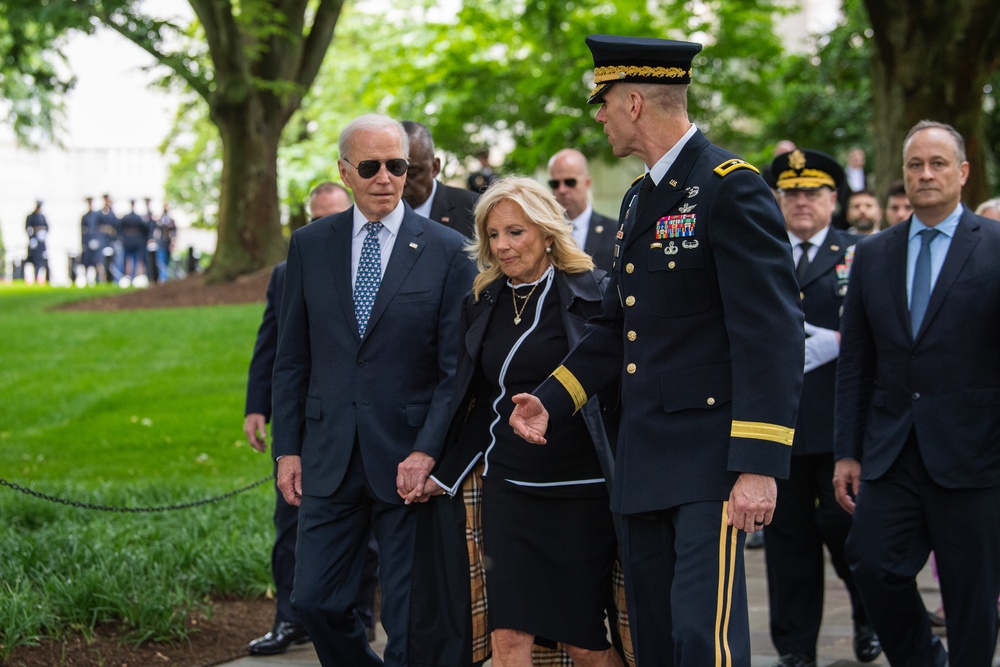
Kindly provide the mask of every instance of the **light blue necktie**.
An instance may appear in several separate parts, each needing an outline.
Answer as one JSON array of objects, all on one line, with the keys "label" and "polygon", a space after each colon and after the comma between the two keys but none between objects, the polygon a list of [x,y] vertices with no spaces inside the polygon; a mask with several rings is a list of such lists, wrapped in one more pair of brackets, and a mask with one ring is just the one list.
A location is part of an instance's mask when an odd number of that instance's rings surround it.
[{"label": "light blue necktie", "polygon": [[940,232],[935,229],[925,229],[920,232],[921,238],[921,245],[916,262],[912,281],[910,314],[911,322],[911,333],[915,337],[918,332],[927,308],[931,291],[931,258],[930,245],[933,240]]},{"label": "light blue necktie", "polygon": [[381,249],[379,241],[379,233],[383,226],[381,222],[376,221],[365,223],[367,234],[364,240],[360,257],[354,291],[355,310],[359,333],[363,337],[366,331],[368,321],[381,280]]}]

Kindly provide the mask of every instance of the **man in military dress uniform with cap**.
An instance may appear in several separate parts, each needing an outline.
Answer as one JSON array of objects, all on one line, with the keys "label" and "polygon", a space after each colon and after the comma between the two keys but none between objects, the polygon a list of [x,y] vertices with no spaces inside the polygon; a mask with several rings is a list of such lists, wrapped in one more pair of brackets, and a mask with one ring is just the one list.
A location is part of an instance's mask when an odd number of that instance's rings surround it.
[{"label": "man in military dress uniform with cap", "polygon": [[650,169],[642,184],[635,183],[623,200],[615,263],[602,314],[589,323],[584,338],[534,394],[518,394],[511,425],[530,442],[543,443],[548,421],[564,420],[594,394],[620,378],[621,416],[611,510],[621,514],[622,543],[631,631],[638,666],[750,665],[750,644],[743,552],[745,534],[771,521],[776,499],[775,477],[787,477],[803,369],[803,321],[788,240],[776,202],[756,168],[710,143],[688,119],[686,100],[692,60],[702,46],[689,42],[596,35],[586,38],[595,59],[595,88],[588,101],[603,104],[597,115],[617,156],[638,155]]},{"label": "man in military dress uniform with cap", "polygon": [[792,248],[805,320],[805,373],[792,450],[790,478],[776,481],[779,501],[765,534],[771,639],[780,656],[774,667],[815,667],[817,642],[822,620],[825,581],[823,544],[829,551],[832,564],[848,590],[853,611],[855,655],[860,662],[871,662],[882,653],[844,556],[844,545],[851,526],[851,516],[837,503],[831,481],[833,477],[834,398],[837,362],[840,346],[840,317],[857,238],[831,226],[839,189],[845,174],[834,158],[818,151],[797,149],[776,157],[771,167]]}]

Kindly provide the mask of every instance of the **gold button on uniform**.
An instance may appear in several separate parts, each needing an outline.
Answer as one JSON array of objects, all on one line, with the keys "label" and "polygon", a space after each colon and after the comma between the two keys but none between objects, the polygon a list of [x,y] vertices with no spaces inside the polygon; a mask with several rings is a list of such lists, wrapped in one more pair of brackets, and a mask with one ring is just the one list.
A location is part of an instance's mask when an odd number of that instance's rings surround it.
[{"label": "gold button on uniform", "polygon": [[668,268],[670,269],[674,269],[676,267],[676,263],[674,261],[670,261],[668,264]]},{"label": "gold button on uniform", "polygon": [[800,290],[800,300],[804,300],[805,298],[804,292],[801,292]]},{"label": "gold button on uniform", "polygon": [[625,269],[627,273],[631,274],[634,272],[634,268],[635,268],[633,263],[630,263],[626,264]]},{"label": "gold button on uniform", "polygon": [[635,373],[637,368],[635,363],[629,363],[626,368],[626,369],[629,374],[633,374]]},{"label": "gold button on uniform", "polygon": [[627,306],[633,306],[635,303],[635,297],[630,295],[626,298],[625,302]]},{"label": "gold button on uniform", "polygon": [[716,401],[713,397],[709,397],[707,400],[707,404],[710,406],[713,406],[716,402]]},{"label": "gold button on uniform", "polygon": [[635,341],[637,337],[637,333],[634,331],[628,331],[627,336],[628,340],[633,342]]}]

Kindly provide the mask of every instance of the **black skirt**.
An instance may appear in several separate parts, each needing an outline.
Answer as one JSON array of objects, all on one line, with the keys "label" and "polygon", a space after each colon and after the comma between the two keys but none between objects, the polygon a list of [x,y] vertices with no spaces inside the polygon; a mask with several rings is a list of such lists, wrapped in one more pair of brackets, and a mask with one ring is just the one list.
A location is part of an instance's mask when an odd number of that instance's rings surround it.
[{"label": "black skirt", "polygon": [[516,629],[545,639],[599,652],[609,647],[605,623],[605,611],[612,597],[611,572],[616,553],[616,540],[607,495],[595,497],[560,494],[558,487],[542,489],[520,487],[493,477],[483,479],[483,539],[486,562],[486,586],[491,629]]}]

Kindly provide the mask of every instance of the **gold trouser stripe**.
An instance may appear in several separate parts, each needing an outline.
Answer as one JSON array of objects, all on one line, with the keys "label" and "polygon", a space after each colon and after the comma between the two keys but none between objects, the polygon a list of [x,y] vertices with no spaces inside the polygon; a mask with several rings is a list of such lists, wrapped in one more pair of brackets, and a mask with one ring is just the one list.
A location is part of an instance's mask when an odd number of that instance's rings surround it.
[{"label": "gold trouser stripe", "polygon": [[719,551],[718,563],[719,567],[717,605],[715,631],[715,639],[716,667],[722,667],[732,665],[732,658],[728,640],[728,633],[731,614],[734,579],[737,540],[736,529],[727,525],[728,519],[728,501],[724,501],[722,505],[722,512],[720,526]]},{"label": "gold trouser stripe", "polygon": [[574,403],[574,413],[582,408],[587,400],[587,396],[581,384],[573,374],[565,366],[561,365],[550,375],[560,382],[569,394]]},{"label": "gold trouser stripe", "polygon": [[770,441],[791,446],[794,438],[794,428],[785,427],[780,425],[757,422],[740,421],[734,420],[731,427],[731,438],[746,438]]}]

